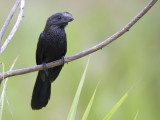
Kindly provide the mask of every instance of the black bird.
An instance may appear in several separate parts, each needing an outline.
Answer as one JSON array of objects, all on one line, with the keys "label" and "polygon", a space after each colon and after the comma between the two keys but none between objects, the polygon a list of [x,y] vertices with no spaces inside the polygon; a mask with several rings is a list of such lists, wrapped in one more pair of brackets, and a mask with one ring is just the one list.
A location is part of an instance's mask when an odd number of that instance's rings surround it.
[{"label": "black bird", "polygon": [[43,70],[39,71],[33,91],[32,97],[31,104],[32,109],[36,110],[41,109],[41,108],[46,106],[50,98],[51,90],[51,83],[56,79],[60,72],[63,66],[63,65],[52,68],[46,69],[45,64],[46,63],[54,61],[62,58],[65,56],[67,49],[67,45],[66,34],[64,29],[68,23],[69,22],[75,19],[73,17],[70,13],[66,12],[62,12],[64,13],[57,13],[48,18],[44,31],[40,34],[39,40],[37,45],[36,56],[36,61],[37,65],[42,64],[43,64],[44,68]]}]

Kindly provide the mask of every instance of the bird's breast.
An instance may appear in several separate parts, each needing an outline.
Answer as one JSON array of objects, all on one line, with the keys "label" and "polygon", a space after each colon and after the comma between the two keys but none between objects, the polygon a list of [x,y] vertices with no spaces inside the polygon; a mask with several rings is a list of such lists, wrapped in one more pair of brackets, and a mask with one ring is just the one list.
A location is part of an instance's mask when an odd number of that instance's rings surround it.
[{"label": "bird's breast", "polygon": [[45,48],[44,49],[45,56],[44,54],[45,60],[46,62],[50,62],[61,58],[63,55],[64,57],[67,49],[67,45],[66,36],[65,34],[54,34],[56,33],[48,35],[44,38],[46,38],[44,42],[45,46],[44,44]]}]

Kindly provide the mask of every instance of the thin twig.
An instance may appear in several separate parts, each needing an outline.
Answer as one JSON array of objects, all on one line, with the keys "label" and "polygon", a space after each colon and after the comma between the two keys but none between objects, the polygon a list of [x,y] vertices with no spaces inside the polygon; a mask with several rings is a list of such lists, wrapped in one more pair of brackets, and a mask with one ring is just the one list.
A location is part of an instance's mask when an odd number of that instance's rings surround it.
[{"label": "thin twig", "polygon": [[15,24],[8,37],[4,43],[2,47],[0,53],[0,57],[4,51],[5,50],[7,46],[10,42],[12,39],[12,38],[16,32],[20,24],[23,17],[23,13],[25,2],[25,0],[21,0],[20,8],[17,20]]},{"label": "thin twig", "polygon": [[8,100],[6,93],[5,92],[5,96],[8,107],[11,114],[11,118],[12,116],[11,120],[13,120],[13,113]]},{"label": "thin twig", "polygon": [[[129,31],[129,30],[143,15],[147,13],[147,11],[159,0],[153,0],[135,17],[125,26],[118,32],[113,35],[104,41],[99,44],[92,47],[86,50],[72,56],[65,58],[65,63],[67,63],[80,58],[92,53],[96,51],[101,49],[107,45],[121,36],[128,31]],[[42,65],[38,65],[36,66],[31,67],[20,69],[19,69],[11,71],[5,72],[4,75],[5,79],[6,77],[10,77],[12,76],[24,74],[36,71],[42,70],[43,68],[43,66]],[[59,59],[61,60],[54,61],[46,64],[46,67],[49,68],[50,68],[61,65],[63,64],[63,60]],[[0,81],[2,81],[2,74],[0,74]]]},{"label": "thin twig", "polygon": [[[7,78],[4,83],[2,92],[0,100],[1,107],[0,116],[2,120],[2,115],[4,103],[5,92],[8,79],[9,78]],[[16,62],[18,58],[19,57],[16,57],[13,63],[10,68],[10,72],[11,71],[16,63]],[[10,110],[10,107],[9,108]],[[12,114],[12,113],[11,112],[11,114]]]},{"label": "thin twig", "polygon": [[20,2],[20,0],[16,0],[16,1],[8,16],[0,32],[0,52],[1,50],[1,41],[6,30],[15,12]]}]

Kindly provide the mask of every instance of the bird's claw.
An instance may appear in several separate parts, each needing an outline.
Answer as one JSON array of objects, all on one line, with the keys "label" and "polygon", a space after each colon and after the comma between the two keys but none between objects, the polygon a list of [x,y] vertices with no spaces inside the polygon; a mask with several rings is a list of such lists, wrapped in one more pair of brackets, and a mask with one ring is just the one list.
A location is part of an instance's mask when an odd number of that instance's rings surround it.
[{"label": "bird's claw", "polygon": [[65,56],[62,56],[62,65],[66,64],[65,63]]},{"label": "bird's claw", "polygon": [[46,65],[46,63],[43,63],[43,69],[46,75],[47,77],[48,75],[48,71]]}]

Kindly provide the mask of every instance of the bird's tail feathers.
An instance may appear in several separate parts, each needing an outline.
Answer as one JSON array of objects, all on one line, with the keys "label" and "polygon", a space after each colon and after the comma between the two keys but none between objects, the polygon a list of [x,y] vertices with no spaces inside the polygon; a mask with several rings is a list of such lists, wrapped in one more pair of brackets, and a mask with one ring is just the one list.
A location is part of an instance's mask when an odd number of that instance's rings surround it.
[{"label": "bird's tail feathers", "polygon": [[[36,110],[41,109],[41,108],[46,106],[47,105],[50,98],[51,90],[51,83],[44,71],[39,71],[38,74],[35,85],[33,90],[31,104],[32,109]],[[44,78],[42,77],[44,74]],[[45,80],[42,80],[43,79]]]}]

